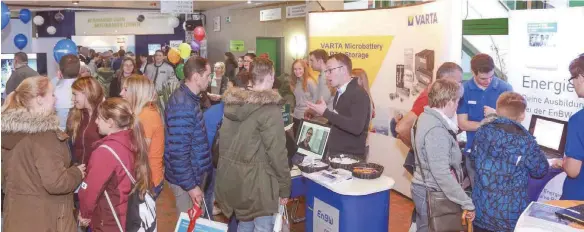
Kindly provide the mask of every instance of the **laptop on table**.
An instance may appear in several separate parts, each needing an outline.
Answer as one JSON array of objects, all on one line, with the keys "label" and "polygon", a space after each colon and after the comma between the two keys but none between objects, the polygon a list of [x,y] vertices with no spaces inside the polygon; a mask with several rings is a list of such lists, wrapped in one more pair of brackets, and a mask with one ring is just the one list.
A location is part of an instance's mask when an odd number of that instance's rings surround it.
[{"label": "laptop on table", "polygon": [[548,159],[559,158],[563,158],[567,133],[567,122],[555,119],[537,115],[532,115],[529,128],[530,133],[535,137],[537,142],[540,147],[545,153]]},{"label": "laptop on table", "polygon": [[328,144],[328,140],[330,133],[331,128],[329,126],[315,122],[302,120],[301,124],[298,128],[296,139],[297,150],[292,162],[295,164],[300,164],[306,158],[317,160],[321,160],[326,153]]}]

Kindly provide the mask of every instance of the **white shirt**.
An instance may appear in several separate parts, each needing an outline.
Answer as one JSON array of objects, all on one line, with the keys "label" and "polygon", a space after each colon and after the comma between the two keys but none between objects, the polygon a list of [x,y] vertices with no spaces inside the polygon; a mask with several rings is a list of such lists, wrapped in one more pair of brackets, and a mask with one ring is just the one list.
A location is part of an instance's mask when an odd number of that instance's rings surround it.
[{"label": "white shirt", "polygon": [[54,94],[56,99],[55,106],[56,113],[60,121],[59,125],[61,130],[65,130],[69,109],[73,107],[72,94],[72,85],[76,78],[70,79],[59,79],[55,78],[52,80],[57,80],[54,91]]},{"label": "white shirt", "polygon": [[343,93],[345,92],[347,87],[350,82],[350,81],[346,83],[345,84],[338,88],[337,87],[338,96],[336,100],[335,104],[336,106],[336,104],[340,98]]}]

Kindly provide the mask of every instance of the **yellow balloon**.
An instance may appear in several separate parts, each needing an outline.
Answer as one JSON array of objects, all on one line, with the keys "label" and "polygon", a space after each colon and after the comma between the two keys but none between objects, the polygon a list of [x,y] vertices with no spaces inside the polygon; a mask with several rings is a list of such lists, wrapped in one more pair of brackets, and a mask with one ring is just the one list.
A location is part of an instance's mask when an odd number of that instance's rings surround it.
[{"label": "yellow balloon", "polygon": [[180,52],[180,57],[186,60],[188,57],[189,59],[192,49],[190,45],[186,43],[181,43],[178,48],[179,54]]},{"label": "yellow balloon", "polygon": [[176,64],[179,63],[180,59],[180,55],[178,50],[175,48],[171,48],[169,52],[168,53],[168,59],[172,64]]}]

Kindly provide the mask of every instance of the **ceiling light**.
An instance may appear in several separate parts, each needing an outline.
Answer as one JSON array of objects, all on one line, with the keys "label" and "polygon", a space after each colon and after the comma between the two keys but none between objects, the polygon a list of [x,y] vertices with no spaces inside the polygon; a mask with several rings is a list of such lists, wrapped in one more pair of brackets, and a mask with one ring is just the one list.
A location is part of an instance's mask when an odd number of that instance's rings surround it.
[{"label": "ceiling light", "polygon": [[78,5],[79,3],[79,1],[73,1],[72,2],[74,5]]},{"label": "ceiling light", "polygon": [[253,1],[249,0],[247,2],[247,4],[251,4],[252,2]]}]

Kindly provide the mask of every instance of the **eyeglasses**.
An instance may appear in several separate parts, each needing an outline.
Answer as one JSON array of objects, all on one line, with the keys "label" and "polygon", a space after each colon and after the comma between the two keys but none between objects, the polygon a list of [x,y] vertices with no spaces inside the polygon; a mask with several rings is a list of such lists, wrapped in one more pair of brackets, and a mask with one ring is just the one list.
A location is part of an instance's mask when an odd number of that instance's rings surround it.
[{"label": "eyeglasses", "polygon": [[329,74],[332,73],[333,70],[338,69],[344,67],[343,65],[341,66],[340,66],[333,68],[324,70],[325,74]]},{"label": "eyeglasses", "polygon": [[577,75],[572,77],[567,81],[571,84],[575,84],[573,83],[574,79],[575,79],[581,76],[584,76],[584,74],[579,74]]}]

